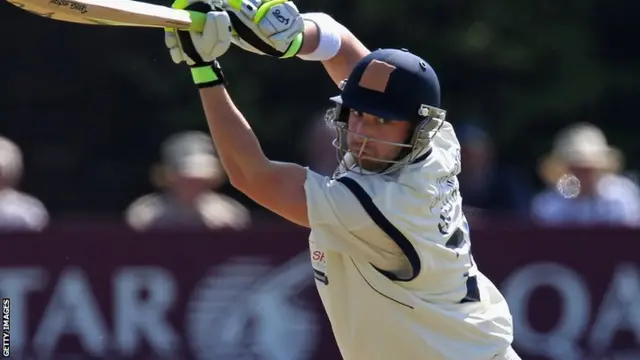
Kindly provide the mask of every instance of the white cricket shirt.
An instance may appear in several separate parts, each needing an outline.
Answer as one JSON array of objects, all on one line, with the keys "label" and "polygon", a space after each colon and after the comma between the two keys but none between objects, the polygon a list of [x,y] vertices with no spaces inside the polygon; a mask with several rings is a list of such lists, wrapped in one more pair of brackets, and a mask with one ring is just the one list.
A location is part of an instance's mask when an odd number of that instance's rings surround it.
[{"label": "white cricket shirt", "polygon": [[460,168],[460,146],[451,125],[446,122],[433,140],[425,159],[391,175],[360,175],[349,172],[334,180],[308,170],[305,186],[311,231],[310,240],[311,259],[317,287],[344,360],[389,360],[396,357],[405,360],[489,360],[509,347],[513,339],[512,320],[506,301],[495,286],[479,271],[471,256],[469,228],[462,212],[457,178]]}]

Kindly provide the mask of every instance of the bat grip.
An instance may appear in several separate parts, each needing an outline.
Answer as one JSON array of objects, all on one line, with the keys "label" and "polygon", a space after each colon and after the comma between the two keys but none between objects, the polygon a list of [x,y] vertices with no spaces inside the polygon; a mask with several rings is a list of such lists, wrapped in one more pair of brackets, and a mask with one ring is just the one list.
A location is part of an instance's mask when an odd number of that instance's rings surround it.
[{"label": "bat grip", "polygon": [[190,16],[191,22],[191,24],[188,30],[191,31],[201,32],[203,31],[206,20],[206,14],[201,12],[193,11],[188,11]]}]

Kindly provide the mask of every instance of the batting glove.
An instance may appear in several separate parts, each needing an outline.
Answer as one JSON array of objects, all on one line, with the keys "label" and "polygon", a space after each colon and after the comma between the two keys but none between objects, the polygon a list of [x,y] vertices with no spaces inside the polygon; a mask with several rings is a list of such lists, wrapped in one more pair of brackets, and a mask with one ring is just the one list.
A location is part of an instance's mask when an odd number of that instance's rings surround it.
[{"label": "batting glove", "polygon": [[227,85],[224,76],[216,59],[226,53],[231,44],[232,31],[231,22],[228,14],[224,11],[216,11],[209,1],[191,0],[178,0],[173,3],[173,8],[202,12],[208,15],[202,33],[191,31],[179,31],[175,29],[165,29],[165,43],[170,52],[172,60],[177,64],[184,62],[191,67],[191,71],[194,82],[200,88],[215,86],[220,84]]},{"label": "batting glove", "polygon": [[228,12],[234,31],[232,41],[235,45],[248,51],[263,55],[267,55],[279,58],[287,58],[295,56],[302,46],[304,26],[304,21],[294,3],[288,0],[214,0],[215,4]]}]

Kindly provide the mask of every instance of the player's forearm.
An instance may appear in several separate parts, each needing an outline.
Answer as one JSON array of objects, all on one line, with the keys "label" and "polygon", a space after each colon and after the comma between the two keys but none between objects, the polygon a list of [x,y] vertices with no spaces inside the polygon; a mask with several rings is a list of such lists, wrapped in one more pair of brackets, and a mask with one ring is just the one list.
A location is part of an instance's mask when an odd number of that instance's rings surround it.
[{"label": "player's forearm", "polygon": [[335,32],[339,35],[340,41],[340,45],[339,49],[335,55],[329,59],[322,61],[323,66],[334,82],[339,85],[342,80],[346,79],[355,65],[370,52],[355,35],[344,26],[331,19],[331,21],[318,24],[317,22],[309,20],[305,20],[304,38],[304,43],[298,55],[308,55],[317,50],[320,45],[323,28],[325,32]]},{"label": "player's forearm", "polygon": [[334,82],[338,85],[344,80],[347,79],[355,65],[370,52],[354,35],[345,28],[346,33],[343,33],[342,40],[342,45],[337,55],[331,59],[323,62],[322,63],[325,69]]},{"label": "player's forearm", "polygon": [[223,85],[209,88],[201,89],[200,94],[208,124],[219,156],[230,180],[234,185],[243,183],[254,178],[256,173],[267,166],[269,162],[261,148],[258,140],[250,126],[244,117],[234,104]]}]

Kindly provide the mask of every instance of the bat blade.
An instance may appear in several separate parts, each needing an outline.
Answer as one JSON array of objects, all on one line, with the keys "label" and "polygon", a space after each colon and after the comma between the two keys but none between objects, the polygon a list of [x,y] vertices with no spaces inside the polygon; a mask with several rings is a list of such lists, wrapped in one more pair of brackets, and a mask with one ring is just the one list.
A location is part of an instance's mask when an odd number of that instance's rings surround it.
[{"label": "bat blade", "polygon": [[7,2],[21,9],[33,14],[49,19],[68,22],[90,25],[108,25],[110,26],[127,25],[113,22],[82,17],[75,15],[56,11],[33,4],[18,1],[8,0]]},{"label": "bat blade", "polygon": [[172,28],[184,30],[202,31],[206,17],[204,13],[186,11],[153,4],[130,0],[7,0],[12,4],[25,10],[50,19],[87,24],[117,26]]}]

